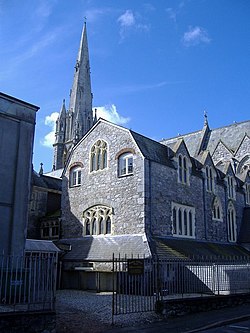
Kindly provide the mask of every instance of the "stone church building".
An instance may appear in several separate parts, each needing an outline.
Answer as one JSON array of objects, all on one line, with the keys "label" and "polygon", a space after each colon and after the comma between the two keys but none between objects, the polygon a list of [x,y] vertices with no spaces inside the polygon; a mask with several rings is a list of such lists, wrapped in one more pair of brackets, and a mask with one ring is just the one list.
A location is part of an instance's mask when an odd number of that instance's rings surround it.
[{"label": "stone church building", "polygon": [[[56,244],[68,250],[63,257],[63,287],[77,287],[93,289],[97,287],[97,276],[108,274],[108,270],[102,262],[111,260],[113,254],[122,256],[161,257],[207,255],[214,256],[238,256],[245,255],[250,246],[250,121],[241,122],[215,129],[210,129],[206,114],[202,129],[192,133],[157,142],[133,131],[101,119],[93,119],[88,49],[86,27],[85,23],[83,31],[76,65],[68,112],[64,102],[57,123],[54,150],[54,169],[63,168],[60,239]],[[103,278],[104,288],[108,288],[108,278]]]}]

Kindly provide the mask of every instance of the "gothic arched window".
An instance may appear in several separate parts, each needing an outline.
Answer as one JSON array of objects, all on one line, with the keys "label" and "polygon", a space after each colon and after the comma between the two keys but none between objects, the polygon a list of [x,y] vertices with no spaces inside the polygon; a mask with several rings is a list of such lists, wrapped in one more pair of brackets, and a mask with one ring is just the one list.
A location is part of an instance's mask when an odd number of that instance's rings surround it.
[{"label": "gothic arched window", "polygon": [[214,183],[213,172],[212,167],[208,166],[206,166],[205,171],[206,186],[206,190],[209,192],[213,192],[214,190]]},{"label": "gothic arched window", "polygon": [[87,209],[83,214],[84,231],[84,235],[92,235],[107,234],[111,234],[112,230],[112,208],[105,206],[97,205]]},{"label": "gothic arched window", "polygon": [[221,203],[219,199],[219,198],[216,197],[214,200],[212,210],[212,219],[214,220],[218,220],[222,221],[223,219],[223,215],[222,210]]},{"label": "gothic arched window", "polygon": [[179,153],[178,160],[178,182],[185,184],[189,184],[189,169],[187,157],[180,154]]},{"label": "gothic arched window", "polygon": [[237,240],[237,233],[236,218],[236,214],[234,206],[232,202],[230,201],[228,206],[227,217],[228,236],[228,238],[229,242],[236,242]]},{"label": "gothic arched window", "polygon": [[107,168],[107,144],[106,142],[102,140],[99,140],[92,146],[91,150],[90,163],[90,172],[101,170]]}]

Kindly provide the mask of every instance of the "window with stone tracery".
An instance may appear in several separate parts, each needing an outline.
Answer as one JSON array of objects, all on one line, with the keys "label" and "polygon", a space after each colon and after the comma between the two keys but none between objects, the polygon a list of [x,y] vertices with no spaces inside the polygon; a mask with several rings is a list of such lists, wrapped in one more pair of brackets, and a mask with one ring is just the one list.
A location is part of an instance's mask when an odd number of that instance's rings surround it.
[{"label": "window with stone tracery", "polygon": [[91,150],[90,163],[90,172],[101,170],[107,168],[107,144],[106,142],[102,140],[99,140],[92,146]]},{"label": "window with stone tracery", "polygon": [[112,228],[111,224],[112,218],[112,208],[105,206],[99,205],[88,208],[83,214],[84,234],[85,235],[100,235],[111,234]]}]

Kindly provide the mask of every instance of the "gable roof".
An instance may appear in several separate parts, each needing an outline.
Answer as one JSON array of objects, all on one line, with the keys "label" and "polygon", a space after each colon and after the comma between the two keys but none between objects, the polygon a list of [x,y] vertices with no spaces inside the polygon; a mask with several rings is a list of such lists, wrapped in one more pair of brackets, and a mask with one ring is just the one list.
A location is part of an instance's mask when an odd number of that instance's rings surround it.
[{"label": "gable roof", "polygon": [[32,185],[35,186],[49,190],[52,190],[61,191],[62,181],[61,179],[48,176],[44,175],[40,175],[33,171],[32,176]]},{"label": "gable roof", "polygon": [[[220,139],[224,144],[224,145],[230,149],[230,151],[235,152],[240,144],[243,138],[246,134],[250,137],[250,121],[239,122],[241,123],[236,123],[209,131],[209,136],[206,149],[209,150],[211,155],[212,155]],[[195,155],[198,150],[198,146],[202,139],[203,129],[201,130],[176,137],[162,140],[161,143],[167,145],[171,145],[175,142],[182,137],[184,140],[191,155],[191,156],[195,156]]]},{"label": "gable roof", "polygon": [[139,134],[131,130],[130,131],[130,132],[135,141],[143,155],[143,156],[149,160],[162,164],[170,166],[173,166],[172,162],[170,161],[169,156],[171,153],[170,149],[166,146],[158,142]]}]

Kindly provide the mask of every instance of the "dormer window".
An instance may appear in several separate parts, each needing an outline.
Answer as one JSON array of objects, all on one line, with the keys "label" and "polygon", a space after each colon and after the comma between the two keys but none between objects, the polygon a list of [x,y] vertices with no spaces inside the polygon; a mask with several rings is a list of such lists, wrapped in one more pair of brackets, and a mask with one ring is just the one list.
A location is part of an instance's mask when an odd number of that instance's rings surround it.
[{"label": "dormer window", "polygon": [[81,168],[80,166],[76,166],[72,168],[71,167],[70,174],[70,187],[74,187],[82,185],[81,184]]},{"label": "dormer window", "polygon": [[106,142],[102,140],[98,140],[92,147],[91,149],[90,166],[90,172],[101,170],[107,168],[107,144]]},{"label": "dormer window", "polygon": [[125,153],[121,155],[120,154],[118,161],[118,175],[121,176],[125,176],[133,174],[133,154],[131,153]]},{"label": "dormer window", "polygon": [[189,169],[187,157],[180,154],[178,157],[178,182],[184,184],[189,184]]}]

